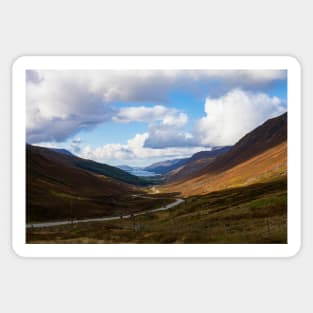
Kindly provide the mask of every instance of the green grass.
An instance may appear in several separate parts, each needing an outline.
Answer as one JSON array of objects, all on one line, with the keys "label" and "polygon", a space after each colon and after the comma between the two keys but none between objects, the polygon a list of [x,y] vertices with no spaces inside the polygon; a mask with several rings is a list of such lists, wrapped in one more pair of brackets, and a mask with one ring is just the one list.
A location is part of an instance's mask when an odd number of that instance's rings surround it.
[{"label": "green grass", "polygon": [[185,203],[167,211],[148,214],[136,217],[114,221],[86,223],[80,224],[38,229],[28,229],[27,234],[27,242],[36,243],[125,243],[181,243],[287,243],[287,181],[283,180],[214,192],[206,195],[187,198]]}]

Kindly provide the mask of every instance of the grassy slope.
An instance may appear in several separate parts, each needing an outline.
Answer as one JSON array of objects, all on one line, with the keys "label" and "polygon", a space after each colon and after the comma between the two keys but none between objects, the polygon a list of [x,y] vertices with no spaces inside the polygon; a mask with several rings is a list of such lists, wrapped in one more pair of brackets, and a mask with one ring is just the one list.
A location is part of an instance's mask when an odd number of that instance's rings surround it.
[{"label": "grassy slope", "polygon": [[203,173],[216,173],[227,170],[235,166],[243,163],[254,157],[263,153],[268,150],[273,148],[287,141],[287,113],[285,113],[280,116],[270,119],[240,139],[228,152],[217,158],[214,162],[210,163]]},{"label": "grassy slope", "polygon": [[210,174],[204,174],[198,177],[185,181],[159,187],[161,192],[178,192],[185,196],[200,194],[205,194],[209,192],[235,187],[249,185],[258,182],[262,182],[272,180],[287,174],[287,144],[283,143],[262,153],[254,157],[223,172]]},{"label": "grassy slope", "polygon": [[38,243],[42,242],[51,243],[286,243],[287,237],[287,186],[286,177],[276,181],[220,191],[201,196],[189,197],[184,204],[165,212],[152,213],[142,216],[134,217],[133,219],[62,226],[45,229],[27,229],[27,242]]},{"label": "grassy slope", "polygon": [[34,148],[27,146],[27,171],[26,175],[27,183],[27,209],[26,207],[27,222],[33,222],[59,220],[75,218],[97,217],[117,215],[121,213],[129,213],[149,209],[158,205],[163,202],[160,200],[153,200],[138,198],[134,198],[132,194],[143,192],[136,188],[113,179],[100,175],[96,175],[90,172],[76,167],[71,163],[71,159],[66,156],[64,158],[55,152],[47,152],[46,149]]}]

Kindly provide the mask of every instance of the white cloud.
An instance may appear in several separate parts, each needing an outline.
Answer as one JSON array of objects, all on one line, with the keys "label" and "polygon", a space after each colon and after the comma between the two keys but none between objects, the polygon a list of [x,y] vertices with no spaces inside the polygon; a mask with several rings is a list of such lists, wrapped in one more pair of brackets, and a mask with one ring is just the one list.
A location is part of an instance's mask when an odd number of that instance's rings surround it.
[{"label": "white cloud", "polygon": [[75,79],[63,72],[58,75],[48,71],[41,76],[38,83],[31,82],[27,84],[27,142],[34,143],[44,141],[63,141],[68,137],[73,135],[83,128],[90,128],[97,124],[111,119],[113,112],[112,107],[105,103],[100,95],[94,92],[83,82],[79,80],[79,76]]},{"label": "white cloud", "polygon": [[193,145],[192,136],[183,129],[188,121],[188,115],[175,109],[169,108],[161,105],[157,105],[152,107],[147,107],[143,106],[122,108],[113,119],[115,122],[144,122],[149,123],[148,131],[144,143],[143,142],[145,148],[163,148],[187,146]]},{"label": "white cloud", "polygon": [[165,115],[162,121],[162,124],[168,126],[175,126],[173,127],[179,128],[183,127],[187,124],[188,120],[188,118],[187,114],[180,112],[176,114],[169,114]]},{"label": "white cloud", "polygon": [[214,71],[190,70],[173,71],[151,70],[114,71],[108,70],[48,70],[36,71],[28,70],[27,75],[27,141],[31,143],[46,141],[63,141],[77,133],[82,129],[89,129],[98,124],[113,119],[123,121],[137,120],[144,121],[163,118],[163,123],[168,125],[173,123],[184,124],[185,115],[167,114],[162,106],[157,105],[152,108],[142,107],[136,110],[132,108],[117,110],[113,105],[113,101],[159,103],[166,102],[171,91],[176,88],[203,95],[203,93],[208,91],[210,85],[220,79],[220,84],[211,88],[212,93],[224,93],[230,89],[236,87],[247,89],[263,88],[275,81],[286,78],[286,71],[251,71]]},{"label": "white cloud", "polygon": [[162,123],[169,125],[177,124],[182,125],[187,123],[188,119],[187,115],[178,111],[178,110],[172,108],[168,108],[162,105],[156,105],[152,107],[140,106],[121,108],[113,118],[114,121],[121,122],[149,122],[162,121]]},{"label": "white cloud", "polygon": [[148,132],[148,136],[145,141],[144,147],[157,149],[175,147],[189,147],[197,145],[194,138],[192,134],[188,133],[183,127],[185,125],[178,122],[176,126],[174,121],[169,124],[163,124],[165,123],[160,124],[150,125]]},{"label": "white cloud", "polygon": [[132,165],[147,165],[157,161],[166,159],[187,157],[199,151],[208,150],[213,146],[222,146],[235,144],[239,139],[265,121],[269,118],[282,114],[285,109],[280,99],[276,97],[271,97],[263,93],[254,93],[248,92],[238,89],[234,89],[223,96],[215,99],[211,98],[207,98],[205,102],[205,112],[206,116],[197,121],[191,134],[185,131],[185,127],[187,120],[183,113],[179,112],[169,118],[150,125],[147,132],[137,135],[125,144],[107,144],[93,149],[87,145],[81,149],[80,154],[83,157],[93,159],[98,161],[117,165],[124,163]]},{"label": "white cloud", "polygon": [[271,97],[263,93],[251,93],[238,89],[234,89],[218,99],[207,98],[205,104],[205,110],[206,116],[200,119],[196,124],[194,131],[194,135],[197,139],[199,144],[204,145],[220,146],[225,145],[233,145],[243,136],[271,117],[277,116],[286,111],[279,98],[275,97]]},{"label": "white cloud", "polygon": [[148,165],[162,159],[181,158],[190,156],[194,153],[208,149],[204,147],[176,147],[155,149],[143,147],[145,142],[149,136],[148,132],[147,133],[138,134],[127,142],[127,144],[108,144],[92,149],[89,145],[82,148],[80,152],[81,157],[95,160],[106,163],[117,165],[125,163],[132,165],[141,165],[139,166]]},{"label": "white cloud", "polygon": [[70,147],[71,145],[71,147],[75,153],[79,153],[81,149],[82,140],[79,138],[74,138],[71,142]]}]

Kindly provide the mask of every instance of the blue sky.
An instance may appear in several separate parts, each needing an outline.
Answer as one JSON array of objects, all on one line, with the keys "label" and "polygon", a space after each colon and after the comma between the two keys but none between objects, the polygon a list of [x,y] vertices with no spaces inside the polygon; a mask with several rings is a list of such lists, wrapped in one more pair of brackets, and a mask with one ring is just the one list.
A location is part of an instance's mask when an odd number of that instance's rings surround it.
[{"label": "blue sky", "polygon": [[32,144],[65,148],[80,156],[115,165],[124,164],[139,166],[144,166],[161,160],[188,156],[198,151],[211,149],[213,147],[233,144],[245,134],[269,118],[281,114],[287,110],[287,71],[132,71],[56,71],[27,71],[27,141]]}]

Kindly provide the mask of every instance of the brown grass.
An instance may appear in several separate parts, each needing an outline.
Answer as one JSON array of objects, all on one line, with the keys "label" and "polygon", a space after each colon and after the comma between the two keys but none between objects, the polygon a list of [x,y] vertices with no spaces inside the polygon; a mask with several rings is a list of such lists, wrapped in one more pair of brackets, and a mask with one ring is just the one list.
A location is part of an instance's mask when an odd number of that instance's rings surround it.
[{"label": "brown grass", "polygon": [[286,174],[287,168],[287,143],[285,142],[258,155],[224,172],[213,174],[205,174],[187,181],[180,182],[159,187],[160,192],[178,192],[185,196],[200,194],[205,194],[209,192],[235,187],[248,185],[259,182],[269,181],[274,179],[278,179]]}]

